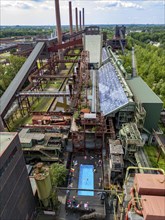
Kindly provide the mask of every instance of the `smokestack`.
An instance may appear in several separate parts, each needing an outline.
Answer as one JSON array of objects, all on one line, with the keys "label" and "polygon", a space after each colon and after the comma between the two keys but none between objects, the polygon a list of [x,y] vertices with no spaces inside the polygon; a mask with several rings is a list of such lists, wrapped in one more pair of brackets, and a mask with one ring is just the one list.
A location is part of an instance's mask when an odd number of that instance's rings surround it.
[{"label": "smokestack", "polygon": [[85,27],[85,20],[84,7],[82,10],[82,18],[83,26],[83,30]]},{"label": "smokestack", "polygon": [[78,32],[78,10],[76,6],[75,10],[75,14],[76,22],[76,32]]},{"label": "smokestack", "polygon": [[57,31],[58,43],[61,44],[62,42],[62,35],[61,26],[60,11],[59,4],[59,0],[55,0],[55,6],[56,20],[56,27]]},{"label": "smokestack", "polygon": [[82,30],[81,17],[81,11],[79,11],[79,16],[80,26],[80,30]]},{"label": "smokestack", "polygon": [[73,33],[73,28],[72,25],[73,27],[72,22],[72,4],[70,0],[69,2],[69,15],[70,29],[70,35],[74,34]]}]

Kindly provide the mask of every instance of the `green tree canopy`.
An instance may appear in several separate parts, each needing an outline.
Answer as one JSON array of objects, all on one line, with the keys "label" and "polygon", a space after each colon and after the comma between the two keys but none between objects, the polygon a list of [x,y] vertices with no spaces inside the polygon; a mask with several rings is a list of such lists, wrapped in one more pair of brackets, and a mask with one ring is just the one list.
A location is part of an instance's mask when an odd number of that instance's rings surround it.
[{"label": "green tree canopy", "polygon": [[2,95],[9,85],[10,83],[14,78],[19,70],[22,66],[26,59],[25,57],[21,57],[12,55],[8,58],[9,60],[9,65],[3,66],[5,65],[0,64],[0,96]]},{"label": "green tree canopy", "polygon": [[66,180],[67,170],[64,165],[56,163],[55,163],[51,165],[50,169],[50,173],[52,184],[52,186],[56,187],[57,186],[63,186]]}]

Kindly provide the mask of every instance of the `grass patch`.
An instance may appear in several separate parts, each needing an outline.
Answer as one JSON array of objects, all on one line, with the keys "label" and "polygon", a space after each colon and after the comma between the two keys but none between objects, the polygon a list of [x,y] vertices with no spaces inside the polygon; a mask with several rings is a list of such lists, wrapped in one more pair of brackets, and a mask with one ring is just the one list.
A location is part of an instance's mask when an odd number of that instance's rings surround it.
[{"label": "grass patch", "polygon": [[164,157],[163,152],[160,156],[160,158],[158,164],[157,161],[159,153],[159,151],[157,147],[155,146],[144,146],[144,150],[148,156],[149,159],[153,167],[157,168],[161,168],[161,169],[165,170],[165,155]]},{"label": "grass patch", "polygon": [[72,65],[72,63],[65,63],[67,69],[69,69]]},{"label": "grass patch", "polygon": [[80,52],[80,50],[79,49],[75,49],[74,52],[75,54],[79,54]]},{"label": "grass patch", "polygon": [[15,124],[11,123],[10,126],[10,131],[12,132],[17,131],[18,128],[23,125],[30,124],[31,124],[32,120],[32,116],[26,115],[28,116],[22,117],[21,116],[13,123]]},{"label": "grass patch", "polygon": [[53,88],[58,89],[60,86],[62,82],[63,81],[56,81],[54,82],[49,82],[47,88],[48,89]]},{"label": "grass patch", "polygon": [[38,102],[37,100],[33,106],[32,105],[32,110],[35,111],[39,112],[42,111],[47,111],[54,98],[50,98],[49,96],[49,98],[43,97],[41,97]]}]

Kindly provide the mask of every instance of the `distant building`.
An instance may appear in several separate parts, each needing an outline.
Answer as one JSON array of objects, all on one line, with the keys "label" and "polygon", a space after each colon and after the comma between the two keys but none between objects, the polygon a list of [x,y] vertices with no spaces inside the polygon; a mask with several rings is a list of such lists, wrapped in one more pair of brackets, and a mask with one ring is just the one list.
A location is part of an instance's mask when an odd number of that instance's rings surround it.
[{"label": "distant building", "polygon": [[35,209],[35,203],[30,183],[26,166],[18,135],[17,133],[1,132],[0,133],[1,146],[0,151],[0,183],[1,187],[0,192],[0,220],[26,220],[33,219],[33,213]]}]

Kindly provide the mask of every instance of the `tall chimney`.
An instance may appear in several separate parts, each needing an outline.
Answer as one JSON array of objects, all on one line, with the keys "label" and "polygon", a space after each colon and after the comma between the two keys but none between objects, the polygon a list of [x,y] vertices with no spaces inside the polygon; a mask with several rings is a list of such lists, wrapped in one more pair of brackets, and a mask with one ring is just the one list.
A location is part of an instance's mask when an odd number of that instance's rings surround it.
[{"label": "tall chimney", "polygon": [[78,10],[76,6],[75,10],[75,14],[76,22],[76,32],[78,32]]},{"label": "tall chimney", "polygon": [[60,11],[59,4],[59,0],[55,0],[55,6],[56,20],[56,24],[57,34],[58,40],[58,44],[61,44],[62,42],[62,35],[61,26]]},{"label": "tall chimney", "polygon": [[69,2],[69,15],[70,29],[70,35],[74,34],[73,33],[73,29],[72,18],[72,4],[70,0]]},{"label": "tall chimney", "polygon": [[81,17],[81,11],[79,11],[79,18],[80,26],[80,30],[82,30]]},{"label": "tall chimney", "polygon": [[82,10],[82,17],[83,29],[85,28],[85,20],[84,7]]}]

